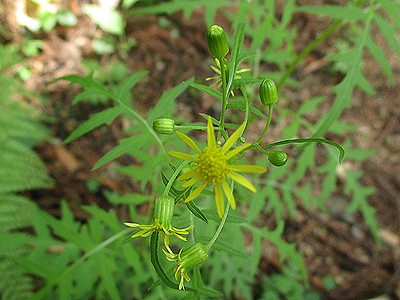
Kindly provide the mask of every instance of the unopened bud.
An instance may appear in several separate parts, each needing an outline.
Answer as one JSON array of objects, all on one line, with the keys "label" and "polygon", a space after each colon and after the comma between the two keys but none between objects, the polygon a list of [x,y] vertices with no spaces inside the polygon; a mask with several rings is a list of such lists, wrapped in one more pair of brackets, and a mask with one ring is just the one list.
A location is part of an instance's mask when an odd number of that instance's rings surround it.
[{"label": "unopened bud", "polygon": [[275,166],[281,166],[285,165],[288,159],[288,156],[286,152],[279,150],[274,150],[268,153],[268,158],[269,162]]},{"label": "unopened bud", "polygon": [[259,93],[262,104],[270,106],[273,105],[278,102],[278,94],[276,86],[273,80],[268,79],[264,79],[260,84]]},{"label": "unopened bud", "polygon": [[160,224],[165,228],[167,229],[171,229],[172,227],[172,221],[175,202],[174,198],[170,196],[160,196],[156,198],[155,204],[154,219],[158,219]]},{"label": "unopened bud", "polygon": [[163,134],[171,134],[174,132],[175,128],[175,124],[174,120],[166,118],[158,118],[160,119],[156,119],[153,123],[153,129],[156,133]]},{"label": "unopened bud", "polygon": [[217,25],[213,25],[208,28],[208,29],[206,33],[206,37],[209,50],[211,54],[214,58],[221,59],[227,55],[229,51],[229,47],[226,36],[224,30],[221,26]]}]

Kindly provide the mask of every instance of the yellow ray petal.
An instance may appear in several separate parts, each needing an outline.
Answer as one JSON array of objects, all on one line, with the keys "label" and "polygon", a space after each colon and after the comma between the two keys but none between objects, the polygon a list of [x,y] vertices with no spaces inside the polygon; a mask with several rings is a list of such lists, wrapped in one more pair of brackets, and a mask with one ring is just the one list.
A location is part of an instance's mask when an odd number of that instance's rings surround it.
[{"label": "yellow ray petal", "polygon": [[169,155],[174,156],[178,158],[180,158],[184,160],[193,161],[197,162],[197,160],[198,160],[196,156],[192,156],[182,152],[172,151],[168,151]]},{"label": "yellow ray petal", "polygon": [[244,177],[241,175],[235,172],[232,171],[228,173],[227,176],[235,181],[248,189],[253,192],[256,192],[256,189],[253,184]]},{"label": "yellow ray petal", "polygon": [[203,191],[206,186],[206,185],[207,184],[203,183],[193,191],[185,200],[185,202],[188,202],[194,199],[198,196],[199,196],[202,191]]},{"label": "yellow ray petal", "polygon": [[142,226],[140,224],[128,222],[124,222],[124,226],[125,224],[126,226],[134,228]]},{"label": "yellow ray petal", "polygon": [[243,129],[245,125],[245,123],[242,123],[238,128],[229,138],[225,143],[221,149],[223,153],[226,153],[235,143],[239,138],[242,133]]},{"label": "yellow ray petal", "polygon": [[192,170],[186,172],[178,177],[178,180],[184,180],[188,179],[192,177],[198,173],[196,169],[192,169]]},{"label": "yellow ray petal", "polygon": [[188,146],[194,150],[199,154],[201,153],[201,151],[193,140],[188,136],[184,134],[177,131],[177,134]]},{"label": "yellow ray petal", "polygon": [[224,203],[223,194],[221,188],[219,184],[216,184],[214,185],[215,197],[217,212],[219,217],[222,218],[224,213]]},{"label": "yellow ray petal", "polygon": [[192,178],[186,182],[181,185],[184,187],[188,187],[192,186],[200,180],[200,177],[198,176],[196,176]]},{"label": "yellow ray petal", "polygon": [[211,119],[210,115],[208,118],[207,126],[207,130],[208,146],[210,148],[216,148],[216,141],[214,133],[214,128]]},{"label": "yellow ray petal", "polygon": [[226,159],[229,159],[233,157],[244,150],[250,147],[251,147],[252,144],[250,143],[246,143],[248,144],[244,144],[235,149],[232,150],[225,154]]},{"label": "yellow ray petal", "polygon": [[229,165],[228,168],[230,170],[238,172],[257,173],[262,173],[266,172],[266,168],[260,166],[250,165]]},{"label": "yellow ray petal", "polygon": [[230,187],[226,181],[222,181],[222,187],[225,194],[232,208],[232,209],[236,209],[236,204],[235,199],[233,195],[232,191]]}]

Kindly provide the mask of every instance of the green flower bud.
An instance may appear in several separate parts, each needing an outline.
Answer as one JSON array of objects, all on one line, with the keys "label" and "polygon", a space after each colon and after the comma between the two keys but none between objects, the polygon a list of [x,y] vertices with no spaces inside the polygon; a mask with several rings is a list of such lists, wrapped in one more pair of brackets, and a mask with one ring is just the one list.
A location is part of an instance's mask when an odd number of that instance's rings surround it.
[{"label": "green flower bud", "polygon": [[265,79],[261,82],[259,90],[260,98],[262,104],[270,106],[273,105],[278,102],[278,94],[276,86],[273,80],[267,79]]},{"label": "green flower bud", "polygon": [[274,150],[270,152],[269,151],[268,158],[269,162],[275,166],[282,166],[286,164],[288,157],[287,153],[283,151],[279,150]]},{"label": "green flower bud", "polygon": [[153,129],[156,133],[163,134],[171,134],[174,132],[175,128],[175,124],[174,120],[166,118],[158,118],[160,119],[156,119],[153,123]]},{"label": "green flower bud", "polygon": [[172,223],[173,213],[175,202],[174,198],[170,196],[160,196],[156,198],[155,204],[154,219],[158,219],[161,226],[162,225],[167,230],[172,228]]},{"label": "green flower bud", "polygon": [[227,55],[229,51],[229,48],[226,36],[224,30],[221,26],[217,25],[213,25],[208,28],[208,29],[206,33],[206,37],[209,50],[211,54],[214,58],[221,59]]}]

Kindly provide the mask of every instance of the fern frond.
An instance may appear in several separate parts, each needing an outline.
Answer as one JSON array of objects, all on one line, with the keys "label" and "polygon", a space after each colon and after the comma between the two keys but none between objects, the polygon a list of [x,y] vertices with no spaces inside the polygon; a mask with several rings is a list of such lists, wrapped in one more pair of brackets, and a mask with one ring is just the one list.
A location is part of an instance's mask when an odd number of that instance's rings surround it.
[{"label": "fern frond", "polygon": [[0,231],[9,231],[22,228],[27,227],[31,225],[32,217],[33,203],[24,197],[18,195],[10,194],[0,194]]},{"label": "fern frond", "polygon": [[6,257],[2,257],[4,258],[0,258],[0,272],[1,276],[0,285],[0,299],[23,300],[27,299],[33,295],[34,286],[33,279],[29,276],[23,273],[22,269],[14,262]]},{"label": "fern frond", "polygon": [[40,188],[50,188],[53,184],[53,180],[49,177],[47,168],[36,153],[31,149],[23,144],[11,139],[0,144],[0,150],[2,154],[0,156],[0,193],[7,193]]}]

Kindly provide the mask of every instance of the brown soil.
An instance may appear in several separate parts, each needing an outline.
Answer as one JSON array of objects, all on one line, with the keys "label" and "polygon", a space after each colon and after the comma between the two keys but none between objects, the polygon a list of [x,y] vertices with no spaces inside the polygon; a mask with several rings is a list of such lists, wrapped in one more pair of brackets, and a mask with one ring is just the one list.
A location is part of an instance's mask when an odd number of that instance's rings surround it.
[{"label": "brown soil", "polygon": [[[352,107],[344,111],[342,119],[359,126],[359,131],[353,133],[356,147],[375,150],[375,154],[362,163],[347,162],[348,167],[364,171],[363,184],[375,187],[376,191],[369,201],[376,209],[376,215],[381,225],[382,246],[378,247],[361,217],[356,214],[346,218],[339,207],[339,214],[328,214],[306,211],[300,205],[296,220],[287,220],[285,239],[296,243],[306,259],[311,285],[325,294],[327,299],[363,299],[384,294],[393,299],[400,299],[400,155],[400,107],[397,102],[400,91],[400,61],[392,52],[387,51],[395,76],[394,86],[389,86],[380,68],[368,56],[365,71],[376,92],[375,96],[356,91],[353,96]],[[86,58],[98,58],[92,51],[93,37],[102,32],[81,11],[77,1],[71,1],[72,8],[79,17],[79,25],[72,28],[57,27],[49,33],[35,36],[45,41],[44,48],[39,55],[30,59],[33,75],[27,82],[28,87],[49,95],[50,102],[42,106],[43,110],[56,119],[51,125],[54,136],[60,143],[52,141],[44,144],[37,150],[45,161],[57,183],[53,190],[32,192],[32,196],[42,208],[58,216],[60,199],[66,199],[73,209],[76,217],[85,220],[88,216],[78,207],[83,204],[95,203],[104,208],[111,207],[103,195],[105,190],[117,191],[121,194],[140,190],[129,179],[110,171],[110,165],[93,172],[91,168],[98,159],[114,146],[122,136],[123,121],[114,122],[109,128],[100,128],[67,145],[61,143],[75,127],[98,109],[86,104],[71,106],[71,101],[79,90],[77,86],[67,87],[65,82],[45,85],[58,76],[74,73],[84,74],[79,62]],[[206,28],[203,17],[203,12],[199,10],[188,21],[180,13],[168,18],[170,27],[160,27],[158,17],[140,17],[130,18],[126,35],[137,40],[137,45],[124,58],[113,55],[101,58],[101,63],[105,65],[118,59],[124,60],[131,71],[150,70],[149,76],[135,87],[135,101],[140,104],[142,113],[154,105],[162,93],[192,76],[202,79],[211,75],[208,65],[210,61],[204,35]],[[332,45],[326,42],[306,58],[302,67],[292,75],[301,81],[301,87],[295,91],[283,90],[287,97],[302,101],[326,91],[340,80],[341,74],[328,74],[325,67],[328,63],[321,58],[331,50]],[[299,52],[330,24],[322,20],[315,20],[304,14],[298,14],[292,24],[300,29],[296,47]],[[186,118],[199,121],[198,112],[212,112],[213,106],[212,101],[205,97],[196,102],[191,95],[186,94],[179,99],[177,113]],[[260,265],[260,270],[267,273],[282,268],[277,255],[266,254]],[[22,28],[10,17],[7,24],[10,31],[9,41],[21,41]],[[332,275],[340,284],[332,291],[325,290],[322,282],[325,275]],[[346,195],[336,194],[330,201],[345,207],[349,200]],[[100,185],[94,193],[88,189],[87,182],[94,178],[100,181]],[[129,158],[124,158],[115,163],[130,164]],[[223,18],[218,21],[228,28],[229,24]],[[122,219],[126,212],[120,211]]]}]

